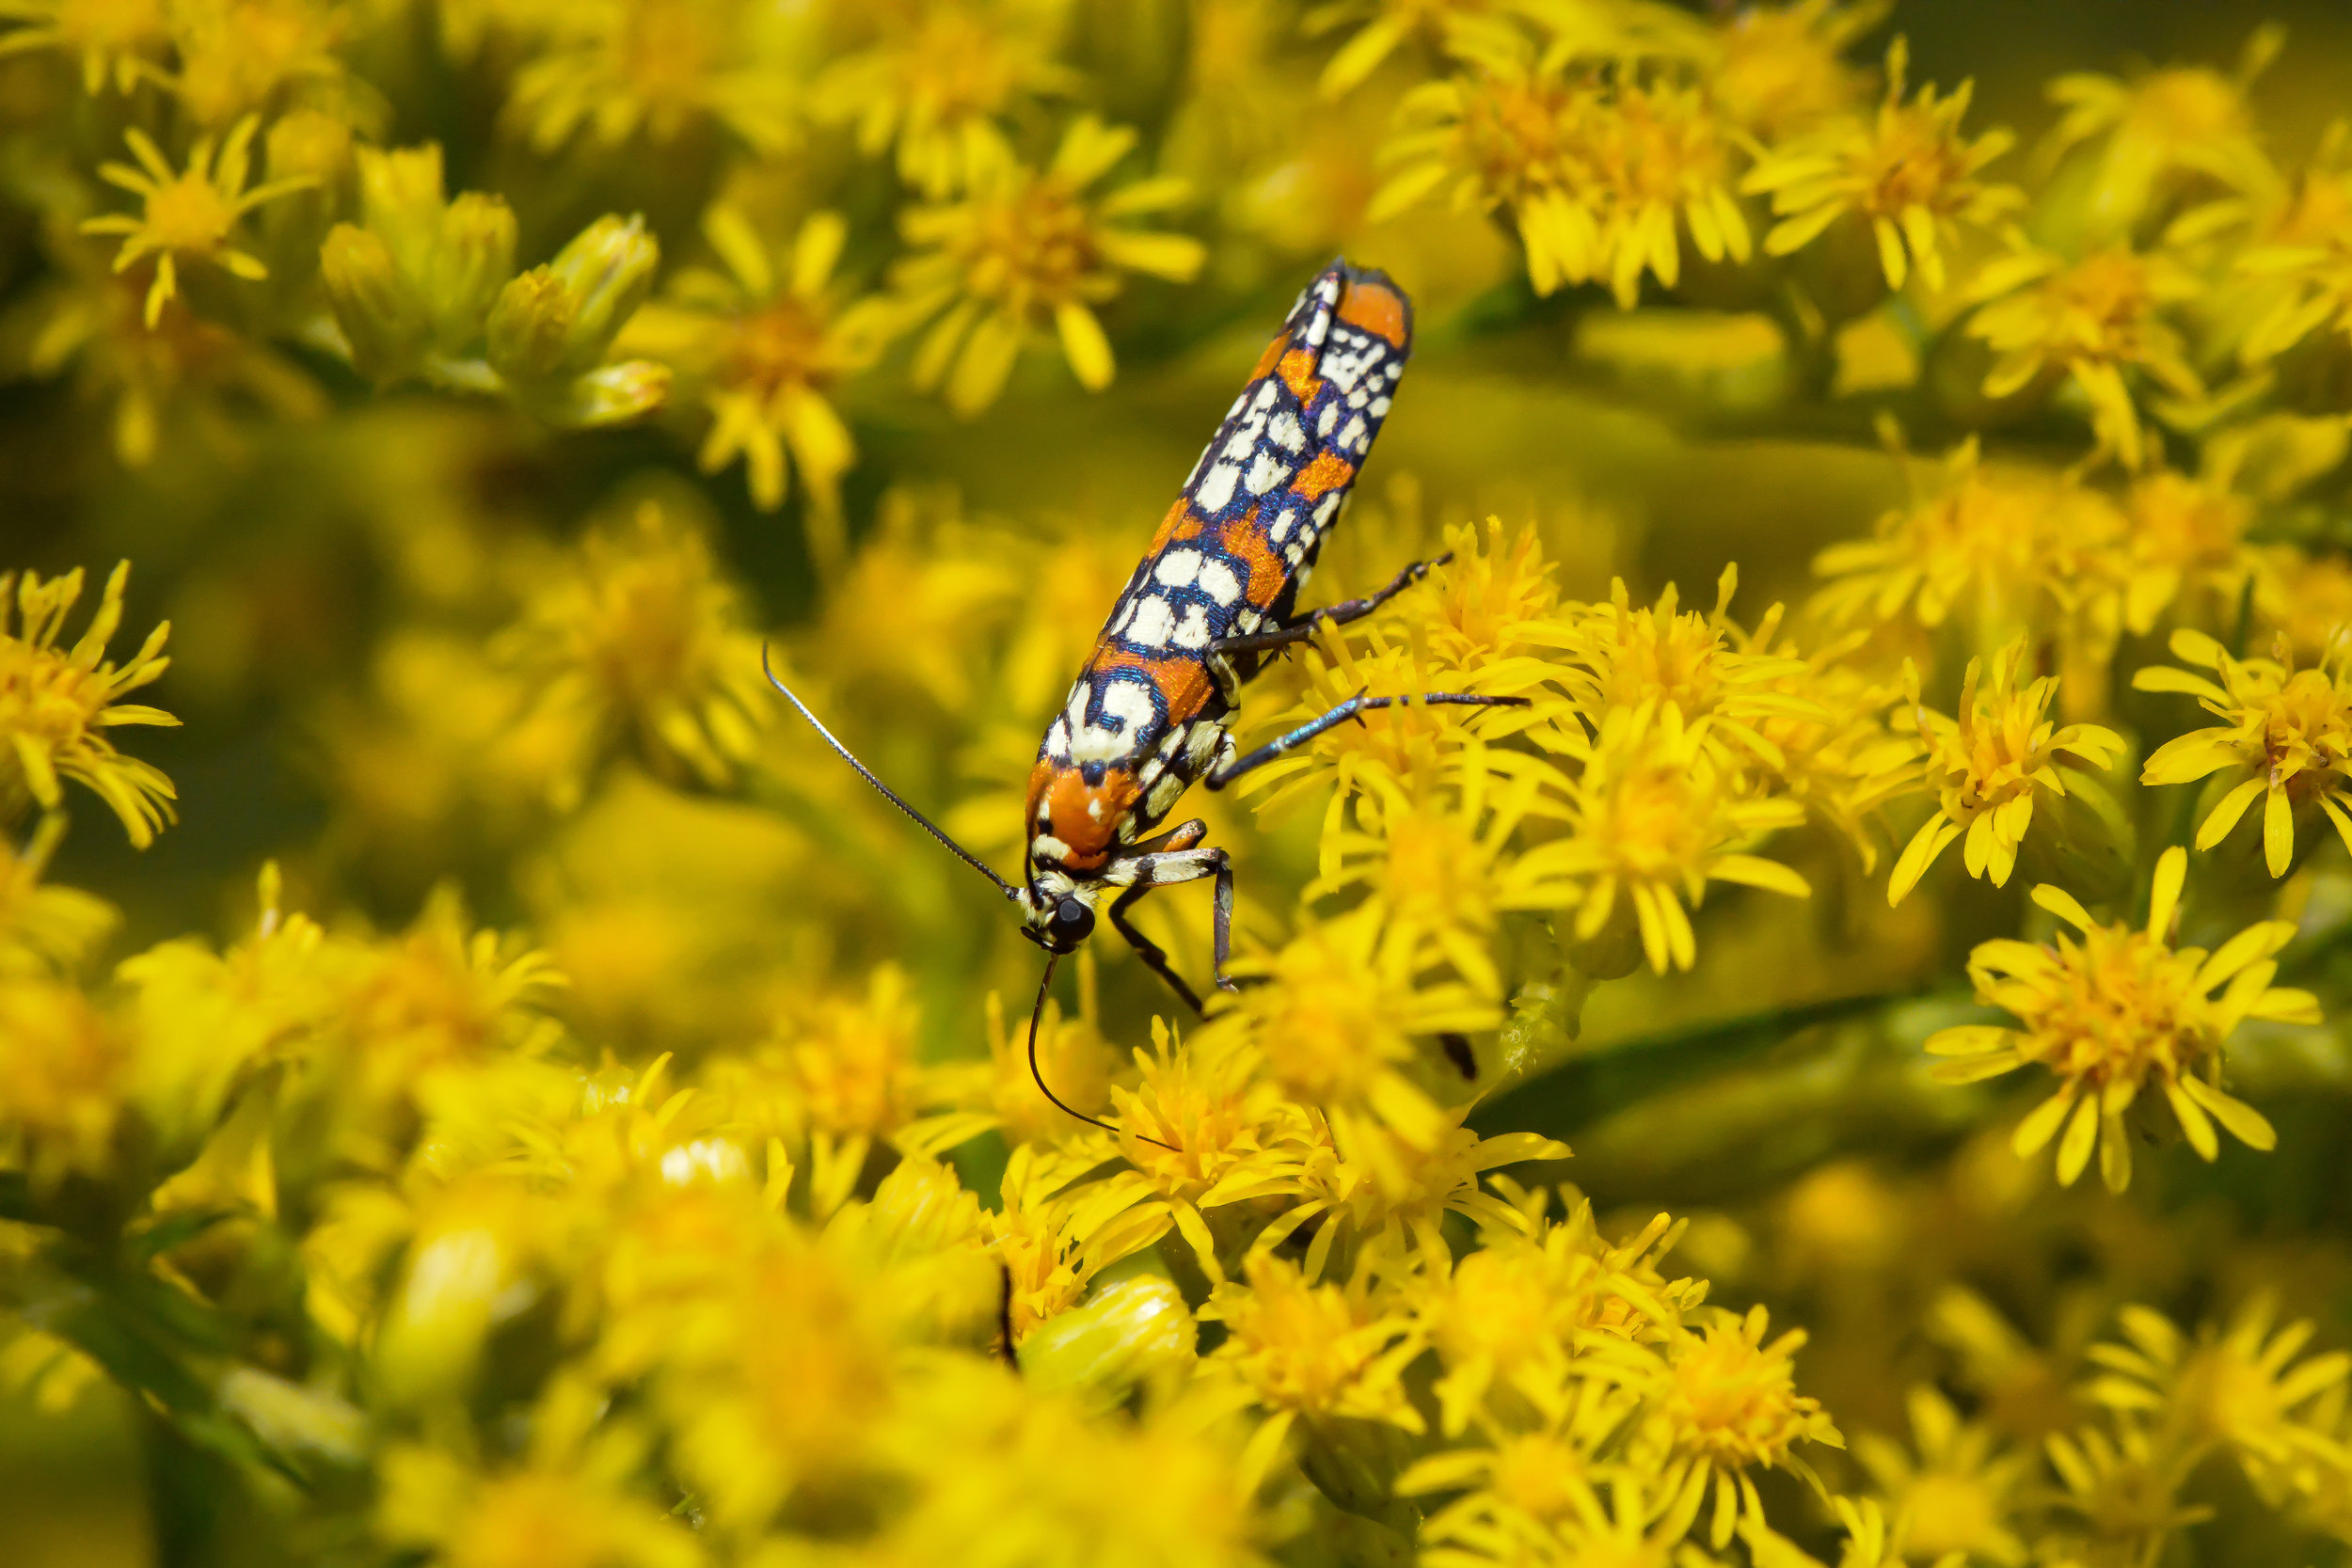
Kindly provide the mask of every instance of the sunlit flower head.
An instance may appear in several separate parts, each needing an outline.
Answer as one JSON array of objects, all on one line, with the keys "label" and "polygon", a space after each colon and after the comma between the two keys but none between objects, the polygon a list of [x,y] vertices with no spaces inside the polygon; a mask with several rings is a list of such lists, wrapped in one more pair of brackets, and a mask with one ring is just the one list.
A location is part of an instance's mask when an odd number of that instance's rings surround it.
[{"label": "sunlit flower head", "polygon": [[2215,639],[2183,627],[2170,638],[2171,652],[2183,664],[2213,672],[2211,678],[2169,666],[2146,666],[2133,676],[2135,689],[2192,694],[2220,723],[2175,737],[2149,755],[2140,778],[2147,784],[2188,783],[2226,770],[2234,781],[2200,823],[2195,843],[2208,850],[2223,840],[2258,799],[2263,802],[2262,833],[2265,861],[2273,877],[2283,877],[2293,863],[2296,815],[2316,804],[2348,844],[2352,844],[2352,640],[2340,631],[2315,666],[2296,670],[2290,648],[2278,646],[2272,658],[2234,659]]},{"label": "sunlit flower head", "polygon": [[1436,978],[1408,942],[1397,940],[1383,925],[1378,909],[1367,908],[1335,919],[1312,922],[1275,952],[1235,960],[1234,974],[1263,977],[1263,983],[1246,984],[1224,1018],[1250,1033],[1275,1079],[1310,1104],[1364,1107],[1412,1140],[1425,1141],[1436,1132],[1436,1109],[1400,1069],[1429,1048],[1430,1037],[1444,1032],[1472,1033],[1496,1026],[1501,1018],[1496,999],[1462,980]]},{"label": "sunlit flower head", "polygon": [[113,810],[134,845],[145,848],[173,815],[174,786],[157,768],[119,752],[106,732],[124,725],[177,725],[178,720],[159,709],[119,700],[161,676],[170,661],[161,654],[170,625],[159,623],[135,654],[119,665],[105,657],[105,645],[120,625],[129,563],[125,561],[110,575],[96,614],[71,648],[56,645],[66,618],[79,598],[86,579],[80,568],[46,581],[31,572],[0,574],[0,824],[15,817],[28,803],[52,811],[63,802],[61,780],[74,780],[98,794]]},{"label": "sunlit flower head", "polygon": [[84,220],[82,232],[124,236],[113,264],[119,273],[153,255],[155,271],[146,297],[145,319],[151,330],[179,289],[179,269],[183,262],[207,262],[248,281],[267,277],[265,264],[235,243],[242,218],[255,207],[309,184],[308,180],[278,180],[247,188],[252,141],[261,125],[257,116],[241,119],[218,144],[210,134],[199,138],[190,150],[185,170],[174,171],[151,138],[135,125],[124,134],[137,164],[106,163],[100,169],[102,178],[142,199],[141,214],[109,214]]},{"label": "sunlit flower head", "polygon": [[1246,1279],[1217,1287],[1202,1315],[1224,1323],[1227,1338],[1204,1361],[1204,1371],[1265,1411],[1268,1418],[1253,1438],[1244,1473],[1263,1473],[1295,1423],[1347,1418],[1382,1423],[1417,1433],[1424,1425],[1402,1384],[1404,1370],[1423,1347],[1394,1295],[1362,1276],[1346,1284],[1311,1285],[1295,1266],[1263,1252],[1253,1252],[1247,1261]]},{"label": "sunlit flower head", "polygon": [[896,146],[898,172],[927,198],[941,199],[969,186],[1011,154],[1000,127],[1024,99],[1070,93],[1081,84],[1077,74],[1055,59],[1068,9],[1065,0],[919,0],[902,10],[885,6],[874,41],[828,64],[814,89],[811,111],[819,118],[853,124],[861,152],[875,157]]},{"label": "sunlit flower head", "polygon": [[1565,908],[1578,899],[1575,883],[1548,878],[1540,867],[1525,870],[1511,850],[1511,839],[1534,801],[1535,781],[1494,788],[1482,771],[1467,778],[1465,798],[1456,810],[1398,800],[1379,814],[1375,832],[1339,832],[1326,839],[1325,855],[1331,871],[1308,888],[1306,898],[1361,886],[1395,938],[1446,962],[1484,995],[1501,995],[1502,989],[1489,947],[1496,921],[1502,911]]},{"label": "sunlit flower head", "polygon": [[596,144],[612,149],[641,134],[655,143],[674,143],[698,122],[716,119],[755,149],[771,152],[789,141],[797,103],[785,72],[767,60],[761,9],[740,0],[594,0],[564,9],[545,47],[516,72],[504,109],[542,152],[552,152],[582,131]]},{"label": "sunlit flower head", "polygon": [[2098,925],[2067,892],[2045,884],[2034,889],[2034,900],[2080,933],[2058,933],[2054,946],[2004,939],[1978,944],[1968,966],[1979,1000],[2015,1015],[2016,1025],[1965,1025],[1941,1031],[1927,1042],[1931,1053],[1957,1058],[1935,1069],[1943,1082],[1972,1083],[2039,1061],[2063,1081],[2057,1092],[2020,1122],[2011,1142],[2022,1159],[2058,1137],[2057,1173],[2062,1184],[2072,1184],[2098,1149],[2104,1181],[2120,1193],[2130,1181],[2131,1146],[2124,1117],[2145,1086],[2155,1086],[2197,1153],[2211,1162],[2218,1152],[2215,1123],[2259,1150],[2274,1148],[2277,1136],[2262,1115],[2221,1089],[2225,1047],[2245,1019],[2316,1023],[2318,1005],[2308,991],[2272,987],[2277,953],[2295,935],[2292,923],[2275,920],[2249,927],[2214,951],[2170,945],[2187,853],[2175,847],[2158,860],[2146,927]]},{"label": "sunlit flower head", "polygon": [[1506,534],[1500,516],[1488,516],[1483,540],[1477,528],[1467,523],[1447,528],[1446,543],[1453,559],[1392,610],[1425,641],[1438,669],[1477,676],[1490,690],[1518,691],[1544,677],[1549,661],[1529,636],[1560,607],[1555,562],[1548,559],[1539,531],[1530,522]]},{"label": "sunlit flower head", "polygon": [[1856,1435],[1852,1451],[1891,1513],[1905,1522],[1904,1545],[1929,1562],[1942,1561],[1950,1554],[2012,1568],[2028,1560],[2026,1546],[2017,1528],[2033,1464],[2030,1451],[2003,1450],[1990,1428],[1966,1420],[1931,1384],[1912,1387],[1906,1401],[1915,1450],[1874,1432]]},{"label": "sunlit flower head", "polygon": [[2124,1306],[2118,1318],[2123,1342],[2091,1346],[2088,1357],[2099,1370],[2088,1389],[2095,1402],[2179,1434],[2194,1445],[2223,1445],[2250,1466],[2278,1473],[2298,1462],[2315,1459],[2340,1469],[2352,1468],[2352,1452],[2325,1429],[2319,1401],[2352,1376],[2352,1354],[2338,1351],[2304,1356],[2315,1327],[2307,1320],[2274,1328],[2273,1304],[2258,1298],[2238,1313],[2224,1332],[2206,1324],[2192,1340],[2164,1316],[2142,1306]]},{"label": "sunlit flower head", "polygon": [[1946,251],[1958,245],[1963,230],[1981,230],[2024,203],[2017,188],[1982,179],[1982,168],[2010,149],[2014,138],[2001,128],[1970,138],[1960,129],[1972,95],[1969,82],[1940,101],[1931,83],[1906,103],[1907,48],[1899,38],[1889,50],[1885,98],[1873,119],[1841,119],[1768,151],[1743,183],[1744,190],[1770,194],[1779,222],[1764,240],[1767,254],[1790,255],[1849,215],[1868,229],[1887,288],[1900,290],[1915,268],[1931,291],[1944,287]]},{"label": "sunlit flower head", "polygon": [[840,381],[870,366],[887,343],[891,323],[880,300],[846,301],[832,277],[848,231],[842,217],[827,211],[807,217],[788,245],[771,246],[739,209],[722,202],[706,212],[702,228],[724,271],[688,267],[673,277],[664,298],[639,309],[615,342],[614,355],[643,355],[670,363],[698,388],[713,420],[697,456],[703,472],[715,473],[740,458],[753,502],[766,512],[781,507],[787,488],[787,452],[818,509],[837,510],[839,480],[856,458],[852,437],[830,398]]},{"label": "sunlit flower head", "polygon": [[2005,887],[2032,820],[2036,800],[2067,794],[2061,768],[2106,768],[2126,747],[2122,736],[2091,723],[2058,726],[2047,717],[2059,679],[2049,675],[2020,685],[2028,644],[2022,637],[1994,656],[1989,680],[1979,685],[1983,660],[1971,660],[1963,679],[1957,721],[1914,704],[1915,721],[1926,749],[1922,783],[1937,796],[1937,809],[1918,830],[1889,874],[1888,903],[1900,903],[1950,842],[1964,836],[1963,856],[1969,875]]},{"label": "sunlit flower head", "polygon": [[1804,809],[1792,800],[1753,798],[1709,751],[1705,721],[1686,725],[1674,705],[1611,709],[1589,744],[1572,734],[1565,748],[1583,764],[1565,802],[1571,832],[1529,850],[1519,864],[1581,882],[1584,894],[1573,927],[1580,941],[1592,942],[1627,912],[1639,933],[1639,948],[1658,974],[1692,966],[1696,938],[1690,918],[1710,881],[1740,883],[1792,896],[1809,895],[1804,879],[1787,866],[1748,852],[1763,836],[1802,822]]},{"label": "sunlit flower head", "polygon": [[1842,58],[1847,47],[1880,23],[1889,8],[1887,0],[1842,4],[1837,0],[1796,0],[1792,5],[1747,5],[1722,14],[1715,37],[1716,54],[1705,75],[1709,96],[1736,125],[1769,143],[1810,130],[1834,116],[1855,106],[1867,89],[1867,76]]},{"label": "sunlit flower head", "polygon": [[744,626],[737,593],[720,575],[704,536],[657,502],[645,501],[624,522],[594,527],[575,555],[535,589],[521,619],[502,636],[501,651],[536,687],[532,705],[576,735],[577,750],[548,782],[551,799],[564,807],[577,803],[590,770],[617,744],[630,744],[660,773],[723,784],[751,755],[773,701],[762,680],[759,641]]},{"label": "sunlit flower head", "polygon": [[2106,496],[2050,470],[1986,463],[1974,437],[1956,448],[1909,504],[1882,515],[1873,538],[1830,546],[1815,559],[1816,574],[1833,579],[1817,594],[1812,607],[1835,624],[1865,627],[1902,620],[1931,630],[1957,617],[1978,645],[2000,645],[2022,629],[2104,632],[2118,613],[2118,586],[2128,569],[2125,516]]},{"label": "sunlit flower head", "polygon": [[1111,1189],[1093,1183],[1070,1184],[1068,1167],[1029,1144],[1014,1150],[1003,1180],[1001,1206],[982,1218],[991,1250],[1008,1275],[1007,1318],[1015,1346],[1038,1325],[1074,1306],[1101,1270],[1152,1244],[1171,1227],[1167,1204],[1152,1200],[1148,1186],[1131,1181]]},{"label": "sunlit flower head", "polygon": [[1816,1398],[1796,1393],[1792,1355],[1807,1339],[1804,1330],[1790,1330],[1766,1343],[1770,1320],[1760,1305],[1741,1318],[1724,1313],[1724,1322],[1706,1323],[1669,1341],[1666,1349],[1667,1371],[1658,1411],[1677,1476],[1703,1500],[1711,1481],[1714,1502],[1708,1538],[1717,1548],[1728,1543],[1740,1517],[1761,1518],[1761,1502],[1743,1472],[1752,1467],[1777,1466],[1807,1473],[1806,1462],[1795,1449],[1801,1442],[1843,1448],[1843,1440]]},{"label": "sunlit flower head", "polygon": [[164,80],[161,59],[171,40],[165,0],[8,0],[0,6],[0,19],[20,24],[0,37],[0,56],[52,48],[78,60],[84,90],[95,96],[110,84],[117,92],[128,94],[143,80]]},{"label": "sunlit flower head", "polygon": [[2188,182],[2203,180],[2233,192],[2252,191],[2275,177],[2254,124],[2249,88],[2284,42],[2284,31],[2272,24],[2251,31],[2233,75],[2201,66],[2173,66],[2147,71],[2132,82],[2095,72],[2064,73],[2052,81],[2047,95],[2063,110],[2044,154],[2052,157],[2079,150],[2090,162],[2078,222],[2093,236],[2122,236],[2162,209]]},{"label": "sunlit flower head", "polygon": [[1819,706],[1789,688],[1791,677],[1804,673],[1803,660],[1771,652],[1769,631],[1761,641],[1742,633],[1727,615],[1739,577],[1735,566],[1721,574],[1712,610],[1682,610],[1676,585],[1669,584],[1655,605],[1634,610],[1622,578],[1613,581],[1609,604],[1569,607],[1552,626],[1528,635],[1560,648],[1572,668],[1560,679],[1589,723],[1599,724],[1614,709],[1633,710],[1647,705],[1673,706],[1688,723],[1707,720],[1707,734],[1726,758],[1738,757],[1774,770],[1785,759],[1759,728],[1771,720],[1820,721],[1829,716]]},{"label": "sunlit flower head", "polygon": [[1543,1409],[1595,1335],[1653,1341],[1666,1331],[1666,1320],[1686,1298],[1661,1276],[1656,1263],[1677,1232],[1663,1213],[1624,1242],[1612,1243],[1599,1237],[1588,1205],[1581,1205],[1566,1220],[1540,1219],[1534,1234],[1522,1236],[1506,1227],[1488,1230],[1482,1248],[1462,1258],[1420,1307],[1433,1346],[1445,1370],[1435,1386],[1447,1433],[1467,1431],[1479,1414]]},{"label": "sunlit flower head", "polygon": [[1381,150],[1395,171],[1372,206],[1375,221],[1446,189],[1458,211],[1508,209],[1522,243],[1531,283],[1540,295],[1568,284],[1604,282],[1623,308],[1635,304],[1645,275],[1671,290],[1680,282],[1684,237],[1707,262],[1745,261],[1752,252],[1752,234],[1733,195],[1740,158],[1738,137],[1718,118],[1701,90],[1646,78],[1631,67],[1573,73],[1519,47],[1480,48],[1462,74],[1414,89],[1399,108],[1400,132]]},{"label": "sunlit flower head", "polygon": [[911,321],[937,317],[916,348],[913,374],[919,388],[941,388],[954,412],[969,419],[995,402],[1023,350],[1050,326],[1079,383],[1096,391],[1111,383],[1116,363],[1095,309],[1119,295],[1130,272],[1184,283],[1198,274],[1207,255],[1201,244],[1186,235],[1135,227],[1133,220],[1181,206],[1190,198],[1187,185],[1174,177],[1140,179],[1099,195],[1088,194],[1135,146],[1136,133],[1087,117],[1071,125],[1051,163],[1040,170],[1010,160],[995,160],[956,202],[909,209],[900,219],[905,238],[918,252],[898,265],[892,278]]},{"label": "sunlit flower head", "polygon": [[1967,288],[1972,298],[1985,301],[1969,319],[1967,331],[1985,341],[1996,357],[1983,384],[1984,396],[2000,400],[2064,376],[2086,402],[2100,446],[2136,469],[2147,451],[2134,384],[2140,381],[2179,400],[2196,400],[2205,392],[2183,333],[2165,317],[2168,309],[2199,295],[2203,285],[2176,261],[2160,254],[2112,247],[2072,263],[2045,251],[2025,250],[1989,261]]}]

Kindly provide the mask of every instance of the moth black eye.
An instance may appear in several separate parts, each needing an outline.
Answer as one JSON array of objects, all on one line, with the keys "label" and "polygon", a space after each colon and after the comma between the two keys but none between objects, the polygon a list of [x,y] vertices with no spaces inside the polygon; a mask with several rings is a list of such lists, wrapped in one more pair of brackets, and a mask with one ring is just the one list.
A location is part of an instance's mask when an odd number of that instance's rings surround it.
[{"label": "moth black eye", "polygon": [[1093,911],[1076,897],[1064,897],[1058,902],[1050,923],[1051,934],[1057,944],[1065,949],[1084,941],[1094,929],[1095,918]]}]

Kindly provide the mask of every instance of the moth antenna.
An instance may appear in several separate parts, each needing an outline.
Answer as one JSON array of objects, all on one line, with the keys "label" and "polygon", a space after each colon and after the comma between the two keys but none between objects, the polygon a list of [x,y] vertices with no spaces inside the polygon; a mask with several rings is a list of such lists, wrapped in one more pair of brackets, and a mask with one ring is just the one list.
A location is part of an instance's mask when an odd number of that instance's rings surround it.
[{"label": "moth antenna", "polygon": [[771,665],[768,646],[763,642],[761,666],[768,681],[792,705],[835,752],[872,787],[955,855],[993,882],[1010,900],[1021,901],[1020,891],[959,843],[870,771],[817,717],[803,702],[777,677]]},{"label": "moth antenna", "polygon": [[[1117,1134],[1124,1130],[1073,1107],[1057,1096],[1045,1083],[1038,1058],[1037,1048],[1042,1012],[1059,955],[1050,954],[1033,1008],[1029,1028],[1027,1053],[1032,1076],[1039,1089],[1049,1101],[1071,1117]],[[1142,1141],[1176,1153],[1175,1147],[1139,1132],[1132,1132]]]}]

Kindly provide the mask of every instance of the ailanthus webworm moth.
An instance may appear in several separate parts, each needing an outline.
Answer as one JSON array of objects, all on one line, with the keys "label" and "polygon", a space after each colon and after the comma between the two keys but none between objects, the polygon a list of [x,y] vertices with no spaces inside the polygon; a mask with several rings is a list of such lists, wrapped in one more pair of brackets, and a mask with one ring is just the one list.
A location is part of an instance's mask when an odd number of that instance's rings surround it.
[{"label": "ailanthus webworm moth", "polygon": [[1045,1084],[1035,1059],[1038,1024],[1056,962],[1091,936],[1104,894],[1111,925],[1196,1013],[1201,999],[1128,916],[1149,889],[1215,878],[1213,945],[1216,986],[1227,990],[1234,881],[1227,852],[1203,844],[1207,825],[1197,819],[1154,832],[1195,781],[1215,791],[1363,712],[1402,705],[1520,705],[1524,699],[1457,693],[1352,698],[1244,755],[1228,727],[1242,687],[1276,651],[1371,613],[1447,558],[1412,564],[1376,594],[1299,616],[1295,602],[1390,407],[1413,341],[1410,300],[1385,274],[1339,261],[1311,280],[1258,363],[1111,610],[1095,647],[1042,741],[1027,787],[1024,883],[1007,881],[882,784],[771,673],[775,688],[867,782],[1022,908],[1024,933],[1050,955],[1029,1026],[1029,1068],[1045,1098],[1075,1117],[1108,1127],[1060,1101]]}]

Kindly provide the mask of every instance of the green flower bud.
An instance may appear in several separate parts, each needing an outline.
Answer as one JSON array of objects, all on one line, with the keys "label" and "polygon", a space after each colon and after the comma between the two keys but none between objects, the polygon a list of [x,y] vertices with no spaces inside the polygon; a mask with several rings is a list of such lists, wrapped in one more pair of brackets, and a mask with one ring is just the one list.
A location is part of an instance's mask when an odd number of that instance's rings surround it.
[{"label": "green flower bud", "polygon": [[2065,787],[2064,795],[2044,792],[2036,796],[2033,820],[2020,849],[2020,868],[2033,881],[2057,883],[2091,906],[2113,904],[2127,897],[2134,884],[2137,840],[2133,824],[2105,782],[2085,770],[2060,765],[2056,769]]},{"label": "green flower bud", "polygon": [[657,409],[666,399],[673,376],[669,366],[643,359],[605,365],[574,379],[565,388],[561,402],[541,411],[550,422],[573,428],[584,428],[623,422]]},{"label": "green flower bud", "polygon": [[1195,1354],[1197,1330],[1192,1314],[1174,1282],[1163,1276],[1141,1273],[1099,1287],[1087,1303],[1038,1325],[1020,1345],[1018,1354],[1024,1377],[1033,1387],[1070,1392],[1101,1410],[1120,1406],[1136,1386],[1167,1374],[1188,1375]]},{"label": "green flower bud", "polygon": [[548,266],[541,265],[516,277],[501,288],[488,314],[485,330],[487,356],[493,368],[511,383],[523,384],[543,381],[561,372],[576,316],[572,297]]},{"label": "green flower bud", "polygon": [[439,146],[428,142],[417,148],[387,150],[363,148],[357,155],[362,208],[368,229],[380,236],[408,278],[421,281],[429,276],[431,259],[439,243],[444,207],[442,160]]},{"label": "green flower bud", "polygon": [[487,315],[513,272],[517,225],[512,210],[497,196],[468,192],[450,203],[441,218],[440,235],[424,285],[438,348],[449,355],[462,352],[484,337]]},{"label": "green flower bud", "polygon": [[333,312],[350,348],[353,365],[363,374],[381,384],[411,372],[428,340],[430,331],[425,307],[383,239],[373,232],[340,223],[329,230],[321,251],[321,271]]},{"label": "green flower bud", "polygon": [[590,225],[560,252],[549,267],[569,298],[571,314],[563,367],[577,373],[600,363],[612,340],[650,293],[660,258],[659,245],[638,214],[625,219],[609,214]]}]

